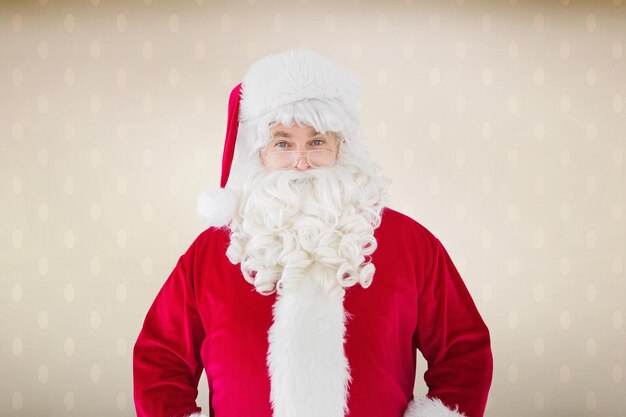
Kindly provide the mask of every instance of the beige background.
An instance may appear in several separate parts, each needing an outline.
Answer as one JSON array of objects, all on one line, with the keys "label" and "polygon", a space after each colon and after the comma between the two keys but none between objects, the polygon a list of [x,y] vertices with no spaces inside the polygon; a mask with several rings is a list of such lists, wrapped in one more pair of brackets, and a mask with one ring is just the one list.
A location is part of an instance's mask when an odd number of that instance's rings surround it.
[{"label": "beige background", "polygon": [[[132,347],[149,305],[179,257],[203,228],[195,213],[196,198],[205,186],[218,184],[228,95],[254,59],[295,46],[307,46],[336,60],[363,80],[362,121],[372,153],[392,179],[393,207],[411,215],[442,240],[462,275],[492,333],[495,370],[486,416],[626,416],[625,235],[626,7],[621,0],[596,2],[354,1],[329,2],[217,1],[41,1],[3,2],[0,8],[0,257],[1,377],[0,416],[132,416]],[[415,391],[423,394],[425,362],[420,361]],[[206,409],[207,395],[204,378],[198,403]]]}]

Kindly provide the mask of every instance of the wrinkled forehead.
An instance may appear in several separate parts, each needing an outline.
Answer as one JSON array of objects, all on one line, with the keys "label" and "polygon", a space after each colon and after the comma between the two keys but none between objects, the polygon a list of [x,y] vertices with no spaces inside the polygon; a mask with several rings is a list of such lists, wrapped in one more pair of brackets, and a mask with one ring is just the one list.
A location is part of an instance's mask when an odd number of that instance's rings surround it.
[{"label": "wrinkled forehead", "polygon": [[[238,143],[242,145],[241,151],[250,158],[255,158],[259,150],[263,149],[276,140],[272,133],[279,131],[287,131],[278,127],[279,124],[287,128],[292,128],[296,126],[303,127],[312,133],[316,131],[323,135],[333,134],[337,143],[356,142],[358,123],[354,120],[337,103],[311,99],[306,99],[282,105],[253,119],[244,119],[240,120]],[[306,136],[302,133],[301,138]]]},{"label": "wrinkled forehead", "polygon": [[339,138],[340,133],[329,130],[319,129],[313,126],[294,123],[290,125],[286,125],[279,122],[273,122],[270,124],[269,135],[269,140],[280,138],[290,139],[297,138],[314,138],[320,136],[324,136],[330,138]]},{"label": "wrinkled forehead", "polygon": [[281,123],[275,122],[270,125],[270,138],[283,137],[281,138],[303,137],[309,137],[311,138],[322,135],[329,136],[335,136],[337,132],[327,131],[319,131],[316,127],[312,126],[295,124],[291,125],[284,125]]}]

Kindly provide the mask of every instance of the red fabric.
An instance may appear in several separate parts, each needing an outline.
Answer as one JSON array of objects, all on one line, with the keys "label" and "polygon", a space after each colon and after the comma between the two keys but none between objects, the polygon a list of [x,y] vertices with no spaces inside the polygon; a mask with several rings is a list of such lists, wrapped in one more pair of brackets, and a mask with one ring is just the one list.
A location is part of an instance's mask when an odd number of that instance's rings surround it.
[{"label": "red fabric", "polygon": [[240,94],[242,87],[242,83],[239,83],[231,92],[229,99],[227,127],[223,153],[221,178],[220,187],[222,188],[226,187],[231,169],[237,137],[239,121]]},{"label": "red fabric", "polygon": [[[469,417],[483,416],[493,371],[489,332],[442,243],[418,222],[390,209],[385,209],[382,224],[375,232],[379,247],[371,258],[377,269],[372,285],[367,289],[356,286],[347,290],[344,306],[350,315],[346,325],[345,351],[350,365],[352,380],[349,392],[347,417],[401,417],[413,393],[418,348],[428,361],[428,371],[424,374],[429,396],[438,398],[451,408],[456,406]],[[182,257],[159,293],[148,313],[134,348],[134,397],[138,417],[183,416],[200,410],[195,403],[197,382],[203,368],[207,374],[210,394],[209,415],[216,417],[272,417],[269,399],[270,386],[266,358],[268,345],[267,332],[272,322],[272,305],[276,298],[259,294],[244,280],[238,267],[230,263],[224,254],[228,245],[228,230],[211,228],[201,234]]]}]

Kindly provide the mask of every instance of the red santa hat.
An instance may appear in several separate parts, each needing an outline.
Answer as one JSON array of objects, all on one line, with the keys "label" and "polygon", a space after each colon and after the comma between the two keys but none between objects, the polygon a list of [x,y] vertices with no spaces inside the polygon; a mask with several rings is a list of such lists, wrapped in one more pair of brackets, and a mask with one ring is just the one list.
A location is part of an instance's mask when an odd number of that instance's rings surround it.
[{"label": "red santa hat", "polygon": [[334,131],[340,133],[344,141],[342,152],[354,152],[366,155],[365,141],[360,138],[357,104],[361,94],[360,81],[329,59],[309,50],[298,48],[278,54],[267,56],[253,63],[240,84],[235,87],[230,94],[226,135],[224,147],[220,188],[210,187],[202,193],[198,202],[198,213],[209,226],[223,226],[230,222],[237,208],[237,192],[240,188],[245,170],[251,168],[261,169],[258,152],[267,143],[271,123],[290,124],[294,122],[315,127],[319,131]]}]

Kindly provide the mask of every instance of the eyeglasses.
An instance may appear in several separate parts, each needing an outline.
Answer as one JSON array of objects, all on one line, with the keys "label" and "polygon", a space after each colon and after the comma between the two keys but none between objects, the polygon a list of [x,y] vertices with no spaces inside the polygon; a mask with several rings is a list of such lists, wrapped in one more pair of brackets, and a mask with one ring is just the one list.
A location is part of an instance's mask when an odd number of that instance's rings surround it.
[{"label": "eyeglasses", "polygon": [[302,158],[306,158],[308,165],[315,168],[333,165],[336,160],[337,154],[336,150],[326,149],[313,149],[315,150],[301,151],[288,151],[276,150],[264,153],[267,162],[277,169],[294,169]]}]

